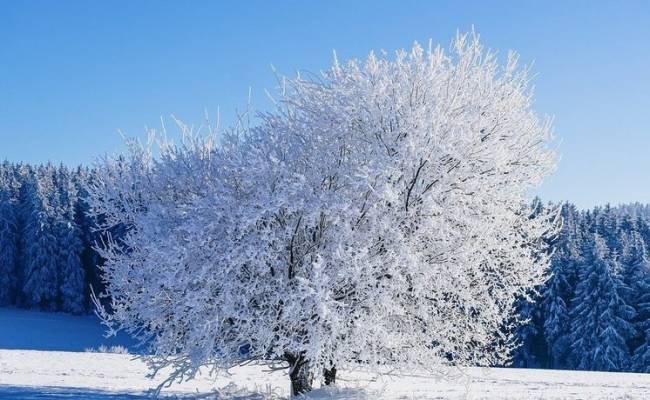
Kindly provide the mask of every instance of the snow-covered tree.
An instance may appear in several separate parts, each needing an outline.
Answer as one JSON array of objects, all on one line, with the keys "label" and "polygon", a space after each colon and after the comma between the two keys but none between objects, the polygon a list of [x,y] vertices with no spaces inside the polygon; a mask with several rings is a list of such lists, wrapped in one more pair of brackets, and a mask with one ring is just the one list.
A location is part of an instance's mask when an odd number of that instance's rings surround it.
[{"label": "snow-covered tree", "polygon": [[21,260],[23,269],[22,284],[22,293],[25,306],[50,310],[55,310],[58,298],[57,243],[52,222],[52,206],[50,202],[52,198],[53,186],[52,177],[45,168],[39,168],[38,173],[24,184],[23,196],[24,200],[22,209],[24,221],[24,225],[21,234]]},{"label": "snow-covered tree", "polygon": [[15,206],[12,201],[9,190],[9,186],[8,182],[4,182],[0,175],[0,306],[13,304],[15,300],[17,279],[17,223],[15,211]]},{"label": "snow-covered tree", "polygon": [[87,194],[81,183],[89,174],[88,168],[70,169],[62,165],[55,167],[49,164],[34,167],[26,164],[13,164],[6,161],[0,164],[0,305],[14,305],[77,313],[87,311],[90,303],[89,286],[101,287],[97,265],[101,264],[101,258],[91,247],[96,239],[94,219],[85,215]]},{"label": "snow-covered tree", "polygon": [[541,317],[540,313],[539,300],[535,293],[531,293],[531,296],[536,296],[528,299],[522,297],[517,300],[515,309],[516,315],[520,322],[516,324],[514,333],[518,346],[514,351],[512,357],[512,366],[516,368],[541,368],[545,366],[546,350],[546,346]]},{"label": "snow-covered tree", "polygon": [[[546,366],[547,352],[547,344],[545,340],[544,331],[545,326],[543,316],[542,298],[544,286],[540,285],[529,290],[526,296],[521,296],[516,300],[514,309],[515,315],[512,319],[515,323],[514,336],[517,346],[512,355],[512,361],[511,365],[518,368],[541,368]],[[545,214],[545,207],[541,200],[536,197],[531,204],[531,217]],[[552,241],[557,235],[546,238]]]},{"label": "snow-covered tree", "polygon": [[632,370],[639,372],[650,372],[650,263],[644,241],[638,232],[633,232],[622,236],[623,246],[622,258],[624,275],[624,281],[629,289],[627,296],[627,302],[636,310],[636,317],[634,321],[637,335],[629,343],[629,348],[634,352]]},{"label": "snow-covered tree", "polygon": [[[635,349],[632,361],[632,370],[636,372],[650,373],[650,329],[648,326],[648,319],[646,319],[646,323],[642,325],[645,329],[642,331],[643,335],[643,339],[642,344]],[[646,291],[645,300],[644,315],[648,318],[650,306],[650,300],[648,295],[646,294],[650,292],[650,279],[645,279],[644,286]]]},{"label": "snow-covered tree", "polygon": [[572,353],[575,367],[579,369],[611,371],[620,371],[628,367],[630,362],[630,356],[626,341],[635,335],[634,327],[631,322],[635,315],[634,309],[625,303],[621,293],[627,289],[619,277],[620,267],[617,261],[608,257],[609,251],[604,239],[595,233],[592,254],[581,267],[580,276],[571,312],[571,325]]},{"label": "snow-covered tree", "polygon": [[85,312],[87,302],[83,267],[79,256],[82,250],[78,229],[69,221],[61,221],[57,224],[56,229],[60,246],[58,251],[59,273],[59,293],[62,311],[78,314]]},{"label": "snow-covered tree", "polygon": [[275,111],[261,115],[259,124],[226,133],[219,143],[182,125],[184,139],[177,145],[163,141],[154,158],[147,147],[132,143],[130,154],[106,160],[90,190],[93,213],[105,216],[105,228],[123,225],[129,229],[122,241],[107,241],[100,250],[106,261],[107,294],[112,296],[112,313],[103,314],[108,325],[130,331],[152,347],[151,367],[173,367],[172,379],[190,378],[204,364],[219,370],[251,359],[289,362],[293,394],[310,390],[312,380],[333,368],[380,367],[433,369],[446,363],[489,365],[508,358],[511,343],[501,333],[517,297],[542,280],[548,259],[539,252],[543,236],[554,228],[547,213],[532,218],[525,200],[528,190],[552,170],[555,156],[547,146],[551,128],[533,113],[526,69],[519,69],[512,54],[502,68],[493,53],[485,51],[474,36],[459,36],[449,53],[440,48],[424,50],[418,45],[391,58],[371,54],[365,62],[336,63],[319,77],[286,78]]},{"label": "snow-covered tree", "polygon": [[104,262],[94,248],[94,244],[101,240],[101,234],[95,229],[98,225],[97,221],[88,212],[89,208],[87,202],[88,194],[85,187],[88,180],[92,178],[92,171],[84,167],[78,167],[73,176],[73,180],[77,194],[77,200],[74,205],[74,217],[76,228],[78,229],[82,247],[80,257],[83,268],[83,273],[85,280],[84,289],[86,305],[89,305],[90,295],[90,288],[99,293],[103,292],[104,288],[102,279],[101,279],[99,266]]},{"label": "snow-covered tree", "polygon": [[554,269],[553,274],[543,298],[544,316],[544,335],[547,347],[548,363],[549,367],[554,368],[559,368],[563,366],[569,350],[569,342],[568,338],[569,330],[569,315],[568,306],[563,295],[566,286],[565,275],[557,263],[558,268]]},{"label": "snow-covered tree", "polygon": [[558,236],[551,244],[553,251],[550,268],[550,277],[542,289],[541,304],[544,335],[547,346],[547,366],[551,368],[565,368],[567,364],[567,358],[570,353],[569,340],[570,333],[569,314],[570,301],[573,296],[572,282],[577,265],[581,263],[580,244],[580,234],[575,207],[565,203],[562,207],[562,228]]},{"label": "snow-covered tree", "polygon": [[57,238],[58,250],[57,255],[59,278],[59,294],[61,301],[61,310],[78,314],[85,310],[86,298],[84,271],[81,260],[82,246],[80,229],[75,222],[75,206],[77,202],[77,195],[76,188],[66,168],[60,167],[57,172],[58,193],[60,198],[60,207],[57,213],[54,229]]}]

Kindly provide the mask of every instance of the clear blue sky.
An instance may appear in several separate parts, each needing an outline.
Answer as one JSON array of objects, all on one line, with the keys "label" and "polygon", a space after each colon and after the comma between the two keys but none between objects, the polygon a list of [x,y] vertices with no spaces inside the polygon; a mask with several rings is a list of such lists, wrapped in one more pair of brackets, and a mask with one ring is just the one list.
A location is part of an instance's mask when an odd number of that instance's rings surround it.
[{"label": "clear blue sky", "polygon": [[130,135],[143,135],[145,125],[158,126],[160,116],[175,114],[186,121],[200,124],[204,108],[214,113],[220,105],[222,120],[231,121],[234,110],[245,106],[250,86],[253,90],[253,105],[261,109],[268,105],[263,90],[276,87],[270,64],[286,75],[301,69],[317,72],[329,65],[334,48],[340,59],[365,56],[371,49],[393,50],[409,46],[415,41],[447,44],[457,30],[468,31],[473,25],[486,45],[503,53],[512,48],[520,53],[524,62],[534,61],[537,111],[554,116],[562,157],[556,174],[538,192],[545,199],[572,201],[583,207],[610,202],[650,201],[650,1],[514,1],[510,2],[412,1],[240,1],[224,2],[176,1],[34,1],[0,0],[0,160],[36,162],[90,163],[98,155],[122,148],[118,128]]}]

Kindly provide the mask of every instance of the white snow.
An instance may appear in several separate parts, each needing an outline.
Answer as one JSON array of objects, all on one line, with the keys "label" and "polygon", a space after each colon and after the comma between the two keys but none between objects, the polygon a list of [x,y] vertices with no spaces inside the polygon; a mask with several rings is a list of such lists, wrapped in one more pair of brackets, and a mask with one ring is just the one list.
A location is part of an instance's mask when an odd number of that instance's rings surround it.
[{"label": "white snow", "polygon": [[[81,352],[87,347],[97,348],[101,345],[129,344],[125,338],[108,340],[102,337],[102,329],[96,317],[59,314],[0,308],[0,399],[31,400],[66,399],[81,400],[130,399],[145,399],[149,390],[155,388],[163,378],[148,379],[146,365],[130,355]],[[489,369],[471,368],[462,372],[451,370],[436,376],[423,374],[404,376],[385,375],[378,378],[363,372],[340,371],[336,390],[317,389],[309,395],[309,399],[353,400],[360,399],[481,399],[485,398],[518,399],[609,399],[616,398],[637,399],[650,398],[650,374],[609,373],[521,369]],[[286,370],[271,372],[264,366],[250,365],[232,369],[230,376],[210,377],[206,370],[196,380],[175,385],[163,392],[165,398],[261,400],[288,398],[289,382]]]},{"label": "white snow", "polygon": [[[638,374],[519,369],[490,369],[470,368],[462,373],[455,370],[448,371],[448,377],[416,374],[401,377],[388,375],[377,378],[362,372],[340,372],[338,386],[335,390],[316,389],[308,398],[319,399],[434,399],[460,398],[479,399],[485,398],[514,399],[532,398],[543,399],[647,398],[650,394],[650,375]],[[0,350],[0,399],[52,399],[64,397],[74,399],[145,398],[148,390],[155,387],[159,379],[146,379],[147,367],[141,362],[128,355],[72,352],[16,350]],[[181,398],[223,399],[275,399],[288,397],[288,378],[285,370],[270,372],[264,366],[251,365],[232,369],[231,376],[212,378],[206,372],[196,380],[173,386],[162,393],[164,397]]]},{"label": "white snow", "polygon": [[[94,316],[76,316],[0,308],[0,399],[31,400],[64,399],[89,400],[120,399],[143,399],[163,378],[148,379],[146,364],[129,355],[81,352],[87,347],[97,348],[101,345],[129,344],[126,338],[108,340],[102,337],[102,328]],[[650,393],[650,374],[637,374],[494,368],[490,369],[471,368],[464,371],[451,370],[436,376],[423,374],[404,376],[385,375],[378,378],[363,372],[340,371],[336,389],[316,389],[308,398],[315,399],[350,400],[363,399],[445,399],[449,398],[478,399],[486,398],[517,399],[527,398],[542,399],[648,398]],[[289,382],[286,370],[271,372],[264,366],[250,365],[232,369],[230,376],[210,377],[206,370],[195,380],[175,385],[163,392],[165,398],[222,399],[252,400],[288,398]]]}]

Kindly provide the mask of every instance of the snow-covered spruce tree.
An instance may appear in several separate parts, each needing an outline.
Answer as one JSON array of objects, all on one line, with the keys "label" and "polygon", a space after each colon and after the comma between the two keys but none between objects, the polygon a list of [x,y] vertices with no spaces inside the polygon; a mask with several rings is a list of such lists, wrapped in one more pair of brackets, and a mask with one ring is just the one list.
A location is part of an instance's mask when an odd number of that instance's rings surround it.
[{"label": "snow-covered spruce tree", "polygon": [[93,214],[103,216],[105,230],[121,224],[129,229],[122,241],[108,241],[100,248],[113,312],[102,314],[109,326],[128,330],[150,345],[152,369],[173,368],[170,380],[191,378],[202,365],[221,370],[251,359],[289,362],[293,394],[309,391],[313,380],[334,368],[434,368],[447,364],[491,365],[507,358],[512,344],[500,333],[512,310],[514,299],[542,280],[548,259],[540,255],[541,238],[554,228],[547,214],[532,218],[525,198],[528,190],[552,170],[555,157],[548,147],[550,124],[540,122],[532,110],[526,71],[519,69],[512,54],[502,68],[493,53],[485,51],[474,36],[459,36],[448,53],[439,47],[426,51],[416,44],[410,52],[399,51],[394,59],[371,54],[365,62],[336,63],[316,78],[285,79],[275,111],[260,115],[259,125],[226,133],[219,143],[196,134],[181,124],[185,137],[179,145],[162,142],[155,158],[147,147],[131,143],[129,154],[105,160],[89,192]]},{"label": "snow-covered spruce tree", "polygon": [[75,206],[78,200],[76,189],[68,170],[61,166],[57,171],[57,191],[60,198],[60,205],[54,227],[54,231],[57,238],[58,249],[57,254],[59,279],[59,294],[61,310],[77,314],[84,312],[86,308],[85,286],[84,271],[80,256],[82,252],[81,232],[75,221]]},{"label": "snow-covered spruce tree", "polygon": [[2,176],[0,176],[0,306],[13,304],[15,300],[17,279],[16,281],[17,251],[17,223],[15,211],[15,206],[12,201],[10,192],[8,189],[8,182],[3,182]]},{"label": "snow-covered spruce tree", "polygon": [[24,183],[22,212],[24,225],[21,232],[20,251],[22,266],[22,295],[24,305],[31,308],[38,308],[46,310],[56,310],[59,298],[58,287],[57,240],[53,227],[53,197],[54,185],[51,172],[51,165],[39,167],[35,174]]},{"label": "snow-covered spruce tree", "polygon": [[[540,285],[529,289],[525,296],[521,296],[516,299],[514,309],[515,315],[511,318],[515,323],[515,328],[513,334],[514,339],[517,341],[518,345],[512,355],[511,365],[518,368],[541,368],[547,365],[547,347],[544,335],[544,324],[541,293],[543,293],[544,285]],[[545,207],[540,199],[536,197],[531,204],[531,217],[545,214]],[[546,239],[553,239],[558,235]],[[549,205],[549,207],[556,207]],[[550,249],[543,249],[547,251]]]},{"label": "snow-covered spruce tree", "polygon": [[579,221],[577,211],[573,205],[562,204],[562,228],[557,237],[550,245],[554,250],[550,266],[550,277],[542,290],[541,304],[544,334],[547,346],[549,368],[559,369],[567,367],[567,358],[570,353],[570,340],[569,307],[573,294],[573,287],[574,277],[577,265],[581,263]]},{"label": "snow-covered spruce tree", "polygon": [[543,322],[541,319],[541,310],[539,306],[540,299],[535,296],[537,290],[531,290],[529,299],[522,297],[518,298],[515,303],[515,309],[516,317],[520,320],[517,324],[513,334],[519,344],[512,354],[511,366],[517,368],[541,368],[545,366],[546,362],[546,343],[544,339]]},{"label": "snow-covered spruce tree", "polygon": [[78,167],[72,177],[72,179],[77,195],[77,200],[74,204],[74,216],[75,224],[79,232],[79,237],[81,241],[82,250],[79,256],[82,264],[85,281],[84,286],[84,297],[87,309],[89,305],[91,287],[97,293],[103,292],[103,283],[100,274],[99,266],[104,262],[93,247],[96,242],[101,241],[101,232],[98,232],[96,228],[98,224],[88,213],[89,206],[86,200],[88,196],[86,188],[86,182],[92,178],[93,172],[86,167]]},{"label": "snow-covered spruce tree", "polygon": [[636,317],[633,321],[636,329],[637,336],[629,344],[629,348],[633,352],[632,371],[650,373],[650,264],[645,243],[638,232],[634,231],[630,234],[623,235],[623,247],[622,258],[625,282],[630,289],[627,302],[636,310]]},{"label": "snow-covered spruce tree", "polygon": [[571,311],[571,341],[573,365],[575,369],[610,371],[622,371],[628,368],[631,360],[626,341],[635,336],[635,329],[631,322],[635,315],[635,310],[626,304],[621,294],[628,289],[620,278],[620,264],[610,256],[610,251],[604,239],[596,233],[594,239],[591,255],[585,260],[586,264],[581,266],[580,275]]}]

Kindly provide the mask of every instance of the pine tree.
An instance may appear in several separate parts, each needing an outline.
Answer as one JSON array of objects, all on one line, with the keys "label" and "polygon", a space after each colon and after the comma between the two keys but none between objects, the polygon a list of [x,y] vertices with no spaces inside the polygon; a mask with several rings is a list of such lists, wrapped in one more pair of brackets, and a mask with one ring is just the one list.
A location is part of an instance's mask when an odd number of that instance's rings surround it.
[{"label": "pine tree", "polygon": [[595,215],[594,224],[594,232],[596,233],[604,240],[610,251],[614,248],[617,241],[616,240],[617,223],[615,214],[610,205],[608,204],[602,207],[596,207],[594,215]]},{"label": "pine tree", "polygon": [[[514,337],[519,346],[513,351],[512,362],[512,366],[523,368],[540,368],[548,365],[547,346],[544,335],[544,321],[542,313],[541,300],[545,285],[540,285],[526,295],[519,298],[515,302],[516,323],[514,333]],[[547,212],[543,203],[540,198],[536,197],[532,202],[530,215],[532,219],[538,216],[543,215]],[[548,209],[557,209],[556,207],[549,205]]]},{"label": "pine tree", "polygon": [[580,281],[576,288],[576,294],[572,302],[571,317],[571,344],[573,364],[574,368],[589,370],[622,371],[629,367],[630,361],[630,355],[625,341],[634,336],[634,328],[631,321],[635,314],[634,310],[625,303],[620,293],[625,287],[618,275],[620,267],[616,261],[609,258],[610,252],[603,238],[595,233],[590,256],[582,267],[579,275]]},{"label": "pine tree", "polygon": [[[86,215],[88,207],[84,200],[88,195],[83,186],[90,172],[87,168],[80,167],[73,171],[64,166],[54,167],[50,164],[33,167],[27,164],[12,164],[7,161],[0,163],[0,304],[78,313],[87,310],[90,304],[90,284],[100,293],[103,289],[97,266],[102,264],[102,259],[93,248],[94,243],[100,239],[95,230],[97,218]],[[114,232],[119,235],[119,228]]]},{"label": "pine tree", "polygon": [[646,277],[638,284],[638,288],[640,295],[639,301],[637,304],[637,311],[640,317],[637,321],[637,327],[642,333],[640,344],[634,351],[632,367],[634,371],[646,373],[650,373],[650,277]]},{"label": "pine tree", "polygon": [[57,244],[52,224],[52,208],[49,202],[51,198],[50,194],[53,190],[52,176],[47,168],[39,168],[37,176],[25,183],[23,211],[25,224],[22,232],[21,251],[23,267],[22,292],[24,304],[29,307],[50,310],[56,310],[58,297]]},{"label": "pine tree", "polygon": [[61,166],[57,172],[57,191],[59,195],[59,208],[56,212],[55,232],[57,237],[58,251],[59,294],[61,310],[78,314],[85,310],[85,285],[83,268],[80,257],[82,250],[82,245],[79,228],[75,223],[75,205],[77,201],[77,195],[76,188],[70,178],[67,169]]},{"label": "pine tree", "polygon": [[628,342],[628,346],[634,352],[632,370],[639,372],[650,372],[650,263],[648,256],[647,249],[642,237],[636,230],[624,237],[624,247],[622,258],[624,265],[623,269],[625,282],[630,289],[627,296],[628,302],[636,311],[636,317],[633,321],[638,335]]},{"label": "pine tree", "polygon": [[579,244],[579,234],[577,224],[578,214],[574,206],[565,203],[562,207],[563,226],[557,238],[551,245],[555,252],[552,257],[550,269],[551,275],[542,290],[541,302],[543,326],[543,334],[546,342],[548,354],[547,366],[551,368],[566,368],[567,358],[570,352],[569,343],[569,314],[568,305],[573,294],[572,277],[581,258],[578,248]]},{"label": "pine tree", "polygon": [[548,361],[547,366],[551,368],[560,368],[564,367],[565,362],[568,351],[568,324],[569,320],[568,309],[563,293],[567,292],[567,284],[563,270],[566,266],[556,262],[551,269],[552,275],[545,289],[542,302],[543,314],[543,332],[547,347],[548,357]]},{"label": "pine tree", "polygon": [[546,347],[540,311],[537,297],[531,293],[532,298],[529,300],[523,297],[517,300],[515,309],[518,317],[520,319],[515,330],[514,335],[519,345],[514,351],[512,357],[512,366],[518,368],[542,368],[546,363]]},{"label": "pine tree", "polygon": [[[92,180],[93,172],[87,168],[79,167],[76,171],[72,178],[77,192],[77,200],[74,206],[74,217],[75,223],[79,230],[79,236],[81,241],[82,249],[80,257],[84,273],[85,281],[84,289],[87,306],[89,306],[90,292],[90,287],[96,293],[102,293],[105,289],[104,284],[101,278],[100,270],[103,260],[94,248],[95,244],[102,241],[101,234],[95,230],[99,225],[95,217],[88,214],[89,208],[87,201],[88,194],[85,185]],[[118,236],[113,237],[119,240]]]},{"label": "pine tree", "polygon": [[86,304],[84,273],[79,255],[82,249],[77,227],[68,221],[63,221],[56,225],[61,246],[59,248],[58,261],[60,266],[59,271],[59,294],[62,311],[78,314],[84,312]]},{"label": "pine tree", "polygon": [[0,306],[14,304],[17,279],[16,278],[17,270],[16,266],[17,260],[17,234],[16,230],[17,226],[14,205],[11,200],[9,190],[7,190],[6,184],[0,179],[0,210]]}]

